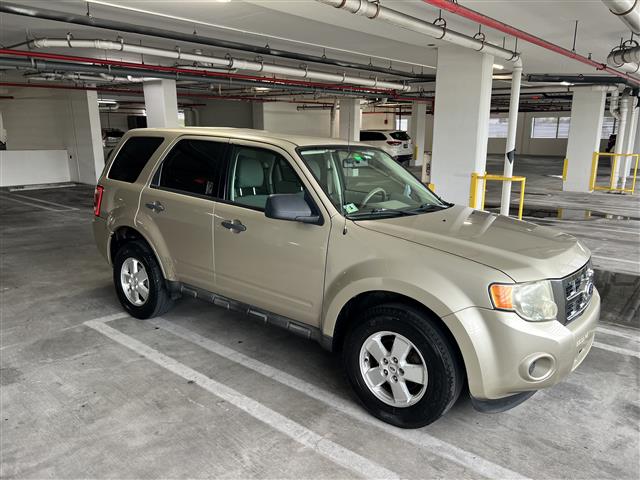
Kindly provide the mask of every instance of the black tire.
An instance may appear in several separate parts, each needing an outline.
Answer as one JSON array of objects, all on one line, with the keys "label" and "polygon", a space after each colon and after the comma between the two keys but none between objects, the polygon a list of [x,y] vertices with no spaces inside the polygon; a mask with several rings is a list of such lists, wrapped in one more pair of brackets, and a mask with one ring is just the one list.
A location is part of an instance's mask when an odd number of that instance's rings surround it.
[{"label": "black tire", "polygon": [[[343,362],[347,376],[359,399],[371,414],[383,421],[402,428],[417,428],[430,424],[445,414],[456,402],[463,388],[465,376],[463,367],[451,342],[432,319],[423,312],[405,304],[383,304],[369,309],[362,313],[346,336],[343,351]],[[360,353],[362,345],[372,335],[383,330],[402,335],[411,342],[423,357],[428,371],[428,377],[426,389],[419,400],[412,405],[405,407],[392,406],[377,398],[366,384],[360,369]]]},{"label": "black tire", "polygon": [[[118,298],[124,309],[132,316],[141,319],[146,319],[161,315],[170,310],[174,302],[169,292],[161,270],[153,252],[146,243],[138,240],[132,240],[121,246],[115,256],[113,266],[113,279]],[[137,306],[130,302],[123,290],[120,279],[120,273],[124,262],[131,257],[142,263],[148,275],[149,295],[144,304]]]}]

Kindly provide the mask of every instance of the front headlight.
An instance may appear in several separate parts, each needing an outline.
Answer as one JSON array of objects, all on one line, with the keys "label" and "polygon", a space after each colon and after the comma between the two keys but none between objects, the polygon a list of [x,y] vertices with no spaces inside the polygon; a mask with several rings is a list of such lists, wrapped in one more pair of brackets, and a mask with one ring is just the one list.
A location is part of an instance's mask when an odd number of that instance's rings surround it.
[{"label": "front headlight", "polygon": [[516,312],[522,318],[529,321],[541,321],[552,320],[556,318],[558,311],[554,298],[551,282],[547,280],[517,284],[492,284],[489,289],[492,302],[496,309],[512,311]]}]

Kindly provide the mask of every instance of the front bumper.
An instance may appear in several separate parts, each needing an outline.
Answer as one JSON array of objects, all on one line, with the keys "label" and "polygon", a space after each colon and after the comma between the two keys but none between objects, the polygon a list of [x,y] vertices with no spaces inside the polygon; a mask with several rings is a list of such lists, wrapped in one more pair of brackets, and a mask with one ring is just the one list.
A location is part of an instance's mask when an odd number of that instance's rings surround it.
[{"label": "front bumper", "polygon": [[514,313],[480,308],[468,308],[443,318],[457,340],[464,359],[471,396],[479,400],[495,400],[552,386],[560,381],[579,366],[591,348],[600,311],[600,296],[596,290],[585,312],[566,326],[557,321],[527,322]]}]

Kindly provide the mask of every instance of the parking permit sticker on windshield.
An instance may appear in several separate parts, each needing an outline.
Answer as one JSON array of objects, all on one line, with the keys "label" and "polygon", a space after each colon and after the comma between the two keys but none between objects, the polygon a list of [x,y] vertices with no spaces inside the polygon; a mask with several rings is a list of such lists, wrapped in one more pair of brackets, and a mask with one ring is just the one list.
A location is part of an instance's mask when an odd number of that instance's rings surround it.
[{"label": "parking permit sticker on windshield", "polygon": [[350,204],[346,204],[343,206],[345,211],[349,214],[354,213],[358,211],[358,208],[352,203],[348,203]]}]

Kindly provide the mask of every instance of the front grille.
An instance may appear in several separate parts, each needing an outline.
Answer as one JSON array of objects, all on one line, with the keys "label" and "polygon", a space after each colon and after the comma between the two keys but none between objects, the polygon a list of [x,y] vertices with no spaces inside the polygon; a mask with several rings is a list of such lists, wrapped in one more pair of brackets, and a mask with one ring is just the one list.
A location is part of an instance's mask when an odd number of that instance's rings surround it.
[{"label": "front grille", "polygon": [[590,261],[586,265],[576,272],[562,279],[562,288],[564,300],[564,304],[565,324],[577,318],[588,306],[593,294],[594,289],[593,280],[594,273]]}]

